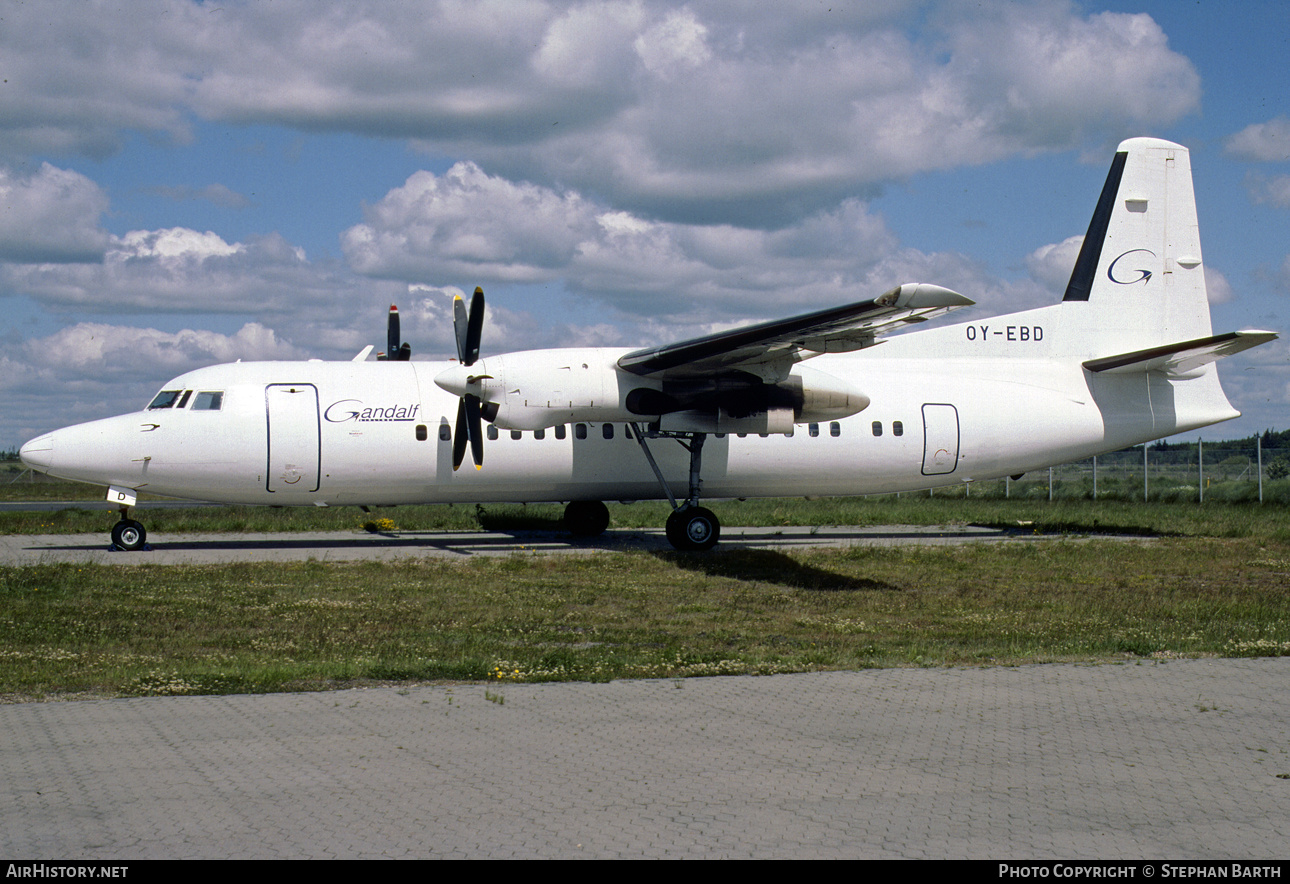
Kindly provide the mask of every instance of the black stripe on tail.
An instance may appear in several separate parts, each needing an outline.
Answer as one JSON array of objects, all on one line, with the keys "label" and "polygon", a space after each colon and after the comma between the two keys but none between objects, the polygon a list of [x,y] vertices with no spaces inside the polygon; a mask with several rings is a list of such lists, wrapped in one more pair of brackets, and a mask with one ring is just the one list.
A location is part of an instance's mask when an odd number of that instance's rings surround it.
[{"label": "black stripe on tail", "polygon": [[1065,292],[1063,301],[1088,301],[1112,214],[1128,154],[1122,151],[1116,153]]}]

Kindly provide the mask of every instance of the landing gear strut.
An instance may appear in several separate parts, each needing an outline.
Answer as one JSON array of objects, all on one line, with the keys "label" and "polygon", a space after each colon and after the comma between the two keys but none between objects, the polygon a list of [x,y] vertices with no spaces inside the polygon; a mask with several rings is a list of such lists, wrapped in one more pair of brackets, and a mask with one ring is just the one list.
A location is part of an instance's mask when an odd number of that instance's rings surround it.
[{"label": "landing gear strut", "polygon": [[121,518],[111,529],[111,538],[114,545],[122,550],[129,551],[136,551],[143,548],[146,542],[146,530],[140,522],[128,518],[128,507],[122,507],[120,511]]},{"label": "landing gear strut", "polygon": [[715,514],[699,505],[701,482],[700,476],[703,444],[706,438],[706,433],[673,433],[651,432],[652,437],[666,436],[675,439],[690,452],[690,468],[687,500],[679,504],[672,493],[646,442],[646,432],[638,423],[632,423],[632,430],[673,509],[666,522],[665,533],[670,543],[678,550],[691,551],[704,551],[713,548],[719,540],[720,524]]}]

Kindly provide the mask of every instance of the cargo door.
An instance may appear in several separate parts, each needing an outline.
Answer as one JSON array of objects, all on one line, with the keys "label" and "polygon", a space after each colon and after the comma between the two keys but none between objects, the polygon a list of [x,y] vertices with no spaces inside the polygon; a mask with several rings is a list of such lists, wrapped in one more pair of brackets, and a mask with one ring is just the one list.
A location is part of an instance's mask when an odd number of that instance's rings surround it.
[{"label": "cargo door", "polygon": [[924,423],[924,452],[922,470],[923,475],[939,475],[952,473],[956,467],[959,449],[959,425],[956,407],[949,404],[924,404],[922,408]]}]

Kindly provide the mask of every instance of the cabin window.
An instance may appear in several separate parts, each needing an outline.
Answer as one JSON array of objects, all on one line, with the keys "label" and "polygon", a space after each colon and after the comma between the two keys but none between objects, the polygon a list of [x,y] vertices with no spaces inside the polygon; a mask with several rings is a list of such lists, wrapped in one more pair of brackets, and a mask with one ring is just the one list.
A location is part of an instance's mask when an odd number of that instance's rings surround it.
[{"label": "cabin window", "polygon": [[602,435],[605,440],[614,439],[614,432],[613,425],[609,423],[602,424]]},{"label": "cabin window", "polygon": [[892,428],[894,436],[903,436],[903,423],[900,421],[893,421]]},{"label": "cabin window", "polygon": [[450,442],[452,437],[452,432],[451,428],[448,424],[444,423],[439,425],[439,441]]},{"label": "cabin window", "polygon": [[830,423],[830,435],[833,437],[840,437],[840,423],[835,421]]},{"label": "cabin window", "polygon": [[875,437],[881,437],[883,433],[883,429],[881,421],[874,421],[872,424],[872,432]]},{"label": "cabin window", "polygon": [[808,432],[810,437],[819,437],[819,424],[814,422],[808,424]]},{"label": "cabin window", "polygon": [[562,424],[554,427],[555,435],[556,440],[565,440],[567,433],[566,426]]},{"label": "cabin window", "polygon": [[148,407],[149,410],[158,409],[173,408],[183,390],[172,390],[170,391],[163,391],[157,395]]},{"label": "cabin window", "polygon": [[418,441],[426,441],[428,438],[428,430],[426,425],[417,424],[415,428],[415,436]]},{"label": "cabin window", "polygon": [[205,391],[198,392],[193,400],[192,410],[208,410],[217,411],[222,409],[222,399],[224,395],[222,391]]},{"label": "cabin window", "polygon": [[584,423],[575,424],[575,435],[576,439],[583,440],[587,438],[587,427]]},{"label": "cabin window", "polygon": [[541,440],[545,438],[545,428],[541,428],[534,431],[534,438],[537,440]]},{"label": "cabin window", "polygon": [[499,433],[497,427],[493,425],[489,425],[486,432],[487,438],[490,440],[497,440],[499,437]]},{"label": "cabin window", "polygon": [[519,430],[510,430],[510,438],[517,441],[522,438],[522,432]]}]

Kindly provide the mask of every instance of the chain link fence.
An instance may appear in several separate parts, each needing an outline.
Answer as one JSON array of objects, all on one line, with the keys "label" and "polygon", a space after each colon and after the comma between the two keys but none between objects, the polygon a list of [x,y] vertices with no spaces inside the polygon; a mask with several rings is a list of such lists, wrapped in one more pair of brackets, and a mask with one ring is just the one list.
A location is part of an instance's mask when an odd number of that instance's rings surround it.
[{"label": "chain link fence", "polygon": [[934,496],[958,494],[974,497],[1037,499],[1095,499],[1137,501],[1197,502],[1210,501],[1255,501],[1290,503],[1290,448],[1236,448],[1202,445],[1198,446],[1161,448],[1139,447],[1024,474],[1021,478],[974,482],[959,489],[935,489]]}]

